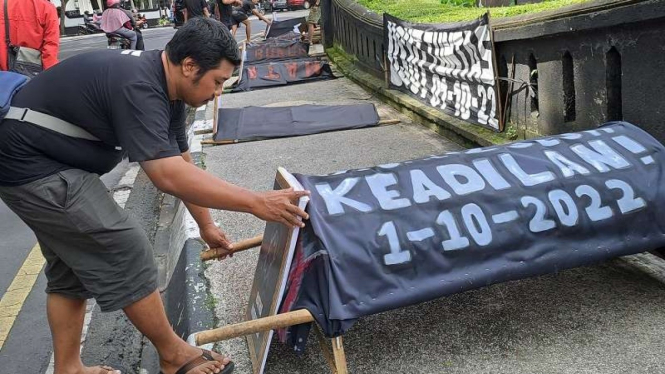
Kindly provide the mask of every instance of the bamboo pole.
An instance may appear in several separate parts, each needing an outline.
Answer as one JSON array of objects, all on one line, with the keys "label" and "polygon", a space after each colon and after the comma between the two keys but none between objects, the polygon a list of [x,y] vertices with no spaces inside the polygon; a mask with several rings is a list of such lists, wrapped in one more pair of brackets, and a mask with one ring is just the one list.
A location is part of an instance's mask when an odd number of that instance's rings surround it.
[{"label": "bamboo pole", "polygon": [[202,130],[198,130],[194,131],[194,135],[199,135],[210,134],[214,132],[214,130],[212,129],[200,129]]},{"label": "bamboo pole", "polygon": [[[235,253],[260,246],[262,244],[263,236],[261,235],[253,238],[247,239],[233,244],[233,249],[230,253],[236,254]],[[225,251],[220,253],[217,248],[212,248],[208,250],[201,253],[200,256],[202,261],[208,261],[214,259],[230,254]]]},{"label": "bamboo pole", "polygon": [[343,345],[343,338],[340,336],[332,339],[332,347],[335,361],[335,365],[337,374],[348,374],[346,358]]},{"label": "bamboo pole", "polygon": [[218,145],[233,144],[238,142],[234,140],[225,140],[217,141],[210,139],[205,139],[207,140],[202,140],[201,143],[203,145]]},{"label": "bamboo pole", "polygon": [[314,329],[315,334],[319,343],[320,348],[322,353],[328,364],[333,374],[337,374],[337,369],[334,354],[328,346],[328,340],[320,330],[319,326],[315,326]]},{"label": "bamboo pole", "polygon": [[221,341],[265,331],[273,330],[306,323],[313,322],[314,318],[309,311],[305,309],[299,310],[258,319],[225,326],[220,328],[200,332],[195,335],[195,341],[197,346]]}]

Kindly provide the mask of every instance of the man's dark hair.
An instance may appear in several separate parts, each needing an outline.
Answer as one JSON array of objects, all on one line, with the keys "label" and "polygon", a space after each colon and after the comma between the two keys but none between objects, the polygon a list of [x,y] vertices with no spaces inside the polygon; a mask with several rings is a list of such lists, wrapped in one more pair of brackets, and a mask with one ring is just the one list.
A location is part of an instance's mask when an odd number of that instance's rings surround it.
[{"label": "man's dark hair", "polygon": [[200,79],[206,72],[219,66],[222,60],[226,59],[235,66],[239,65],[241,61],[241,57],[237,43],[225,25],[220,22],[213,19],[200,17],[196,17],[189,20],[179,29],[168,43],[165,49],[167,56],[171,63],[177,64],[181,64],[186,57],[192,58],[199,68],[196,80]]}]

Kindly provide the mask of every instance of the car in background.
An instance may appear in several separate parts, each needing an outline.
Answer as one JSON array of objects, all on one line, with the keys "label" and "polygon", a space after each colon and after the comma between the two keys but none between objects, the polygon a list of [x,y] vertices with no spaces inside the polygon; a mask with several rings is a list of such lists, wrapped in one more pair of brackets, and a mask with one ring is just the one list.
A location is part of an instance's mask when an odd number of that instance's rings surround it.
[{"label": "car in background", "polygon": [[288,7],[290,10],[301,9],[306,9],[306,10],[310,8],[310,4],[308,0],[287,0]]},{"label": "car in background", "polygon": [[260,0],[258,6],[260,11],[265,14],[272,13],[273,10],[272,5],[272,1],[270,0]]},{"label": "car in background", "polygon": [[289,10],[288,7],[287,0],[271,0],[271,6],[273,11],[277,11],[279,10],[284,11]]},{"label": "car in background", "polygon": [[306,9],[310,9],[310,4],[308,0],[272,0],[272,11],[282,10],[283,11],[287,10]]}]

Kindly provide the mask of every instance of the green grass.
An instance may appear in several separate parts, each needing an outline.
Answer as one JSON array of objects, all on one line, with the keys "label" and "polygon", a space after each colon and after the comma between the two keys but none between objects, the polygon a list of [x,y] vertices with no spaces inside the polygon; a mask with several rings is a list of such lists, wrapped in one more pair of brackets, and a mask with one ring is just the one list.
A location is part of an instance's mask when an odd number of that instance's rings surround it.
[{"label": "green grass", "polygon": [[[439,23],[465,21],[476,19],[486,12],[488,8],[479,8],[474,6],[475,1],[465,0],[357,0],[360,4],[373,11],[380,14],[386,12],[396,17],[413,22],[426,23]],[[546,0],[541,3],[504,7],[489,8],[493,19],[557,9],[565,6],[591,1],[589,0]]]}]

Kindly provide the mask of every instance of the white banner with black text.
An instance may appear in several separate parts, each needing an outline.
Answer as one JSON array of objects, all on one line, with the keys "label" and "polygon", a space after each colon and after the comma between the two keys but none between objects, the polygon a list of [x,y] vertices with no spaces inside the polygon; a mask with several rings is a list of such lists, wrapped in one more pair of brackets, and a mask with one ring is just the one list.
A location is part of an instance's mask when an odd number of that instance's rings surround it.
[{"label": "white banner with black text", "polygon": [[430,106],[441,110],[454,117],[498,131],[499,127],[498,94],[493,59],[493,51],[487,14],[472,22],[449,24],[412,24],[384,13],[384,42],[387,47],[387,56],[390,66],[390,88],[398,89],[411,95]]}]

